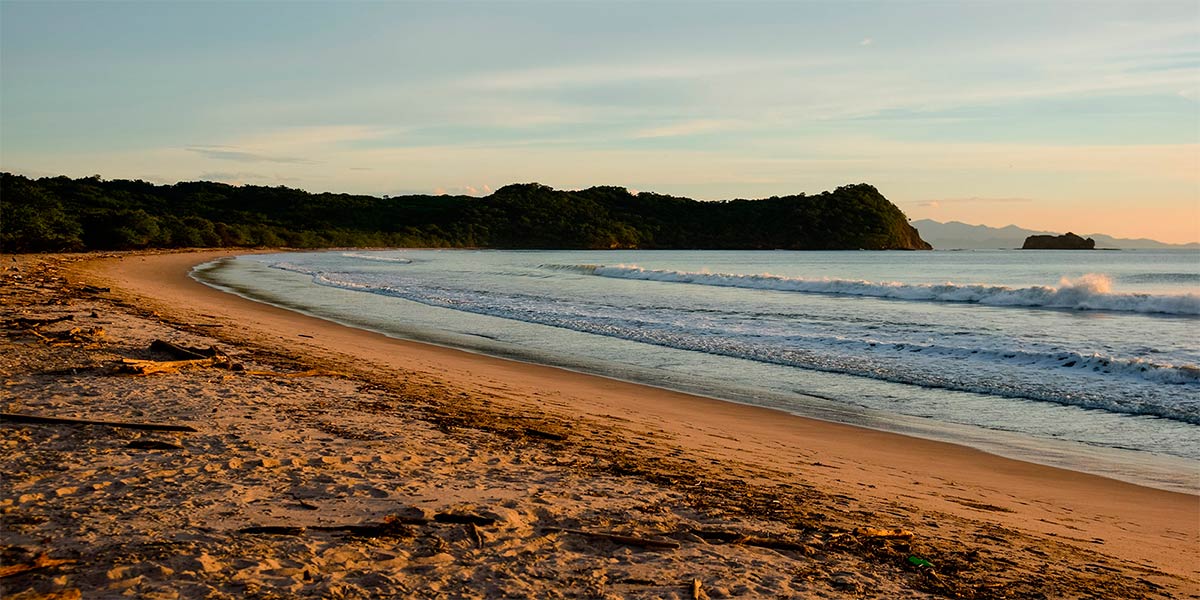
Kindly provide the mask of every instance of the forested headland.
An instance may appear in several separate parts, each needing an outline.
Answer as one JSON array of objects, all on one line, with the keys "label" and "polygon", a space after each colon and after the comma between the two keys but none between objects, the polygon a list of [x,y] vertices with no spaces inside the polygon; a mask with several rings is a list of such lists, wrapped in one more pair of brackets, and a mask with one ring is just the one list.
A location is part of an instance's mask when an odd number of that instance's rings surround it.
[{"label": "forested headland", "polygon": [[284,187],[239,186],[210,182],[183,182],[163,186],[141,181],[59,177],[34,179],[4,172],[0,176],[0,250],[7,252],[69,251],[201,247],[459,247],[569,249],[929,249],[899,209],[869,184],[848,185],[815,195],[796,195],[754,200],[702,201],[647,192],[633,194],[624,188],[604,186],[575,191],[556,190],[536,183],[507,185],[487,197],[418,195],[385,197],[311,192]]}]

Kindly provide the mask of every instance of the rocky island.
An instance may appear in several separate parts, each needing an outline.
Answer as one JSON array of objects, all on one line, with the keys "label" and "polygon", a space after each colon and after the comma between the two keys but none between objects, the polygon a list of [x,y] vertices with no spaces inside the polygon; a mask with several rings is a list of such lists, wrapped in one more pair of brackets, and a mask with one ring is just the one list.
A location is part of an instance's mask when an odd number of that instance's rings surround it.
[{"label": "rocky island", "polygon": [[1083,238],[1071,232],[1058,236],[1048,235],[1034,235],[1027,237],[1021,249],[1044,249],[1067,250],[1090,250],[1095,248],[1095,241],[1091,238]]}]

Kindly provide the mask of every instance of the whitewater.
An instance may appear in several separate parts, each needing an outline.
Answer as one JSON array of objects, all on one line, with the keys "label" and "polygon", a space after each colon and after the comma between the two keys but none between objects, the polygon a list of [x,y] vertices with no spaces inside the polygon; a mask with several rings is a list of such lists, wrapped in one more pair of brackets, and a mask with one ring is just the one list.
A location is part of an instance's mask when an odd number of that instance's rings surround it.
[{"label": "whitewater", "polygon": [[994,285],[957,285],[951,282],[940,284],[912,284],[824,278],[820,279],[793,278],[769,274],[731,274],[645,269],[638,265],[544,265],[545,268],[583,273],[606,277],[768,290],[865,296],[894,299],[973,303],[997,306],[1035,307],[1190,315],[1200,315],[1200,295],[1192,293],[1158,295],[1133,293],[1113,293],[1111,279],[1103,274],[1086,274],[1076,280],[1062,278],[1057,287],[1037,286],[1022,288]]},{"label": "whitewater", "polygon": [[569,368],[822,418],[968,444],[994,452],[1172,489],[1200,489],[1200,351],[1196,342],[1200,317],[1200,254],[1193,252],[822,252],[460,251],[406,250],[402,251],[345,251],[249,256],[204,265],[194,273],[201,281],[254,299],[395,336]]}]

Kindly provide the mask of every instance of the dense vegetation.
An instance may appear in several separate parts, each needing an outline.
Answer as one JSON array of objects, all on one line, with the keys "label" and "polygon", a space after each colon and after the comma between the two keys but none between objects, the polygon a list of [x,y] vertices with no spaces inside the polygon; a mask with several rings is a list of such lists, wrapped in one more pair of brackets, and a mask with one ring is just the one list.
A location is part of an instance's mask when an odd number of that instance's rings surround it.
[{"label": "dense vegetation", "polygon": [[0,183],[0,249],[9,252],[103,250],[147,248],[285,246],[306,248],[352,246],[541,248],[806,249],[928,249],[898,209],[869,184],[850,185],[813,196],[798,195],[757,200],[707,202],[650,193],[632,194],[620,187],[595,187],[578,191],[558,191],[536,183],[509,185],[484,198],[461,196],[415,196],[379,197],[327,193],[315,194],[283,187],[239,186],[208,182],[182,182],[170,186],[139,181],[60,177],[32,179],[3,172]]}]

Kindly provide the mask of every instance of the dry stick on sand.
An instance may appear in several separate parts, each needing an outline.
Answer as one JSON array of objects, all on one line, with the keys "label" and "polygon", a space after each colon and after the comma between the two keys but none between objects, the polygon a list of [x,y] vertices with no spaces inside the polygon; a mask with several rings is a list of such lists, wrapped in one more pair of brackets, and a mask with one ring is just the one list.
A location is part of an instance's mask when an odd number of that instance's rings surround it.
[{"label": "dry stick on sand", "polygon": [[716,530],[702,530],[694,529],[689,532],[711,543],[750,546],[779,550],[795,551],[808,554],[813,549],[806,544],[784,540],[759,537],[730,531]]},{"label": "dry stick on sand", "polygon": [[306,527],[266,525],[244,527],[236,531],[242,534],[257,534],[299,536],[308,531],[317,531],[345,533],[362,537],[374,537],[404,535],[413,535],[407,526],[412,525],[453,524],[464,524],[468,526],[472,536],[480,547],[483,545],[483,537],[477,526],[495,524],[495,518],[463,513],[437,513],[431,518],[397,515],[388,515],[382,522],[324,526],[310,526]]},{"label": "dry stick on sand", "polygon": [[74,315],[68,315],[60,317],[45,319],[41,319],[21,317],[9,320],[4,324],[9,327],[16,327],[32,329],[46,325],[53,324],[65,321],[74,321]]},{"label": "dry stick on sand", "polygon": [[859,527],[854,530],[854,534],[863,537],[891,539],[911,539],[916,535],[911,531],[900,529],[885,529],[866,527]]},{"label": "dry stick on sand", "polygon": [[52,567],[75,562],[74,560],[66,559],[53,559],[44,553],[39,555],[30,563],[26,563],[0,566],[0,578],[4,578],[19,574],[24,572],[43,568]]},{"label": "dry stick on sand", "polygon": [[226,355],[215,347],[210,347],[206,349],[182,346],[161,340],[155,340],[150,345],[150,350],[169,354],[180,360],[166,361],[161,361],[123,358],[117,368],[118,372],[131,373],[141,375],[148,375],[158,373],[174,373],[183,368],[196,367],[210,367],[223,368],[236,371],[242,370],[242,366],[234,362]]},{"label": "dry stick on sand", "polygon": [[214,367],[234,370],[234,364],[225,356],[200,359],[165,361],[144,360],[124,358],[118,366],[118,371],[140,375],[148,375],[158,373],[174,373],[183,368],[194,367]]},{"label": "dry stick on sand", "polygon": [[195,428],[185,425],[162,424],[154,423],[106,421],[96,420],[53,417],[2,412],[0,416],[0,423],[27,423],[73,425],[94,425],[130,429],[163,431],[197,432]]},{"label": "dry stick on sand", "polygon": [[597,532],[567,528],[545,527],[543,532],[557,532],[602,539],[620,544],[655,549],[680,549],[680,543],[672,541],[601,532]]},{"label": "dry stick on sand", "polygon": [[[158,372],[172,372],[178,369],[169,366],[175,364],[186,366],[208,366],[223,367],[239,371],[246,375],[261,376],[292,377],[324,376],[337,377],[346,377],[343,373],[322,369],[313,369],[292,373],[283,373],[272,371],[238,369],[236,364],[226,355],[214,346],[203,348],[184,346],[162,340],[154,340],[150,346],[150,350],[168,354],[181,360],[175,363],[167,362],[157,362],[148,367],[141,366],[146,363],[132,363],[137,374],[148,374]],[[131,364],[132,359],[124,359],[122,368]],[[205,361],[217,359],[217,362],[210,365]],[[229,366],[225,367],[226,362]]]},{"label": "dry stick on sand", "polygon": [[183,346],[159,339],[155,339],[149,346],[150,350],[167,353],[178,359],[196,359],[211,358],[224,355],[216,347],[202,348]]},{"label": "dry stick on sand", "polygon": [[482,532],[477,525],[473,523],[470,523],[466,525],[467,532],[475,543],[476,548],[482,548],[484,545],[484,538]]}]

